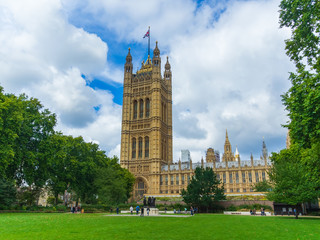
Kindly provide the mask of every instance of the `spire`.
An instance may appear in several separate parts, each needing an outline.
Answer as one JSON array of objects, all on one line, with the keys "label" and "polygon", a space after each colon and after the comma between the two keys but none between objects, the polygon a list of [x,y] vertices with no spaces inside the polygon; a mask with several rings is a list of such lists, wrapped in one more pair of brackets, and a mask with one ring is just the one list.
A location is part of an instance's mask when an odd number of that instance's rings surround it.
[{"label": "spire", "polygon": [[131,63],[132,61],[132,57],[130,53],[130,46],[128,49],[128,53],[126,57],[126,63]]},{"label": "spire", "polygon": [[268,157],[268,153],[266,145],[264,140],[264,136],[263,138],[262,149],[262,156],[265,161]]},{"label": "spire", "polygon": [[236,145],[236,148],[235,155],[239,155],[238,149]]},{"label": "spire", "polygon": [[170,62],[169,64],[168,55],[167,57],[167,61],[165,65],[165,69],[166,71],[170,71],[171,67]]},{"label": "spire", "polygon": [[226,129],[226,137],[224,147],[223,161],[235,161],[234,156],[232,152],[232,148],[230,142],[228,138],[228,134]]},{"label": "spire", "polygon": [[153,59],[155,57],[159,57],[160,55],[160,51],[158,47],[158,41],[156,41],[156,46],[153,52]]}]

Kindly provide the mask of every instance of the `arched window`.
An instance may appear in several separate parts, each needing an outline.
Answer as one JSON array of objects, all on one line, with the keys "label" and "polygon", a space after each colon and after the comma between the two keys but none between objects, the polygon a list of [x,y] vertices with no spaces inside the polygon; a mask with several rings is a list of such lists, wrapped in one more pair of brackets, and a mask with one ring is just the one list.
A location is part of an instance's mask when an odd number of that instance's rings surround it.
[{"label": "arched window", "polygon": [[150,115],[150,101],[148,97],[146,100],[146,117],[149,117]]},{"label": "arched window", "polygon": [[145,137],[145,158],[148,158],[149,156],[149,137]]},{"label": "arched window", "polygon": [[139,117],[142,118],[143,118],[144,104],[142,98],[140,101],[140,108]]},{"label": "arched window", "polygon": [[132,159],[135,159],[136,157],[136,138],[132,138]]},{"label": "arched window", "polygon": [[138,109],[137,111],[138,107],[138,104],[136,100],[134,100],[133,105],[134,105],[133,108],[133,118],[136,119],[137,119],[137,115]]},{"label": "arched window", "polygon": [[141,136],[140,138],[139,136],[138,145],[138,158],[142,158],[142,143],[143,145],[142,141],[143,141]]}]

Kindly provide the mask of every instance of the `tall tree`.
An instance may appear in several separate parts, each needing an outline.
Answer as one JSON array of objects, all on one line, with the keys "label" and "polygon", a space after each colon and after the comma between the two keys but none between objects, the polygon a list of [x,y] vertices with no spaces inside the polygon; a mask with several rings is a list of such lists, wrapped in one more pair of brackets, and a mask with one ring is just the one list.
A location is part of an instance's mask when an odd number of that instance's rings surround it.
[{"label": "tall tree", "polygon": [[187,190],[182,189],[182,196],[185,203],[195,206],[201,209],[206,209],[207,212],[214,204],[214,201],[217,201],[225,199],[224,190],[223,186],[220,187],[221,182],[217,178],[215,173],[214,173],[212,168],[197,167],[195,170],[195,173],[187,187]]},{"label": "tall tree", "polygon": [[320,1],[314,0],[282,0],[280,6],[280,27],[286,27],[291,28],[292,32],[291,38],[286,41],[286,46],[287,54],[295,64],[297,69],[296,73],[291,73],[289,79],[293,86],[283,96],[283,103],[288,111],[290,122],[286,125],[290,130],[290,136],[292,141],[305,148],[311,147],[312,142],[317,142],[320,138],[320,73]]},{"label": "tall tree", "polygon": [[273,165],[270,178],[274,185],[274,188],[269,195],[272,200],[294,204],[298,204],[312,200],[320,196],[320,176],[319,172],[320,168],[320,146],[319,142],[320,138],[320,2],[316,0],[282,0],[280,6],[280,27],[286,27],[291,28],[292,32],[291,38],[286,41],[286,46],[287,54],[295,64],[296,68],[296,72],[290,74],[289,79],[293,85],[282,97],[282,101],[288,113],[290,120],[285,126],[290,130],[290,135],[292,144],[290,149],[283,150],[278,154],[274,153],[271,158]]}]

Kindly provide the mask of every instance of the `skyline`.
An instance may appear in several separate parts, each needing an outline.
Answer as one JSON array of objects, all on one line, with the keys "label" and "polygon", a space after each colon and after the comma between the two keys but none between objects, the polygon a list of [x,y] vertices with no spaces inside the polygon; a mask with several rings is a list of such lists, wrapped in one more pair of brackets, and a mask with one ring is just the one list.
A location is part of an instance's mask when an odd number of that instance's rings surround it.
[{"label": "skyline", "polygon": [[259,1],[171,1],[167,0],[151,1],[83,1],[45,0],[40,2],[19,0],[7,2],[0,0],[0,54],[1,58],[0,71],[2,76],[0,83],[6,93],[25,93],[30,97],[37,97],[45,107],[57,114],[58,124],[55,130],[61,130],[65,135],[83,136],[85,140],[98,143],[108,156],[119,155],[120,144],[123,68],[128,50],[130,46],[135,72],[147,58],[147,38],[142,38],[151,26],[151,53],[157,40],[161,55],[163,71],[167,55],[171,64],[173,84],[173,135],[174,161],[178,161],[181,149],[189,149],[194,162],[200,161],[208,147],[212,147],[222,155],[226,128],[234,152],[237,145],[242,159],[249,159],[251,152],[256,160],[260,157],[262,149],[262,141],[264,137],[269,153],[284,149],[287,130],[280,126],[288,121],[280,95],[287,91],[290,85],[288,76],[293,67],[285,53],[284,40],[290,37],[290,30],[278,28],[278,6],[280,1],[271,0]]}]

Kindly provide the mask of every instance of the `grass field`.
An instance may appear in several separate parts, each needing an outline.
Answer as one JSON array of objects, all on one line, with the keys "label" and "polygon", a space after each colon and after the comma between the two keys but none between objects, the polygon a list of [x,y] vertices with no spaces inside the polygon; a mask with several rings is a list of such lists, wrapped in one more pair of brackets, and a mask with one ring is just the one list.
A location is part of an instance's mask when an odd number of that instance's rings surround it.
[{"label": "grass field", "polygon": [[277,217],[243,216],[211,215],[199,214],[195,216],[186,218],[162,217],[131,217],[105,216],[105,214],[80,214],[58,213],[11,213],[9,214],[0,214],[0,239],[15,239],[95,239],[157,239],[161,240],[174,239],[184,240],[191,239],[243,239],[247,240],[254,239],[304,239],[308,240],[315,239],[320,239],[320,218],[302,218],[297,220],[292,217]]}]

